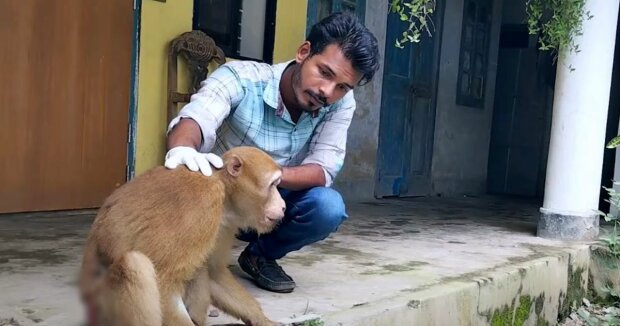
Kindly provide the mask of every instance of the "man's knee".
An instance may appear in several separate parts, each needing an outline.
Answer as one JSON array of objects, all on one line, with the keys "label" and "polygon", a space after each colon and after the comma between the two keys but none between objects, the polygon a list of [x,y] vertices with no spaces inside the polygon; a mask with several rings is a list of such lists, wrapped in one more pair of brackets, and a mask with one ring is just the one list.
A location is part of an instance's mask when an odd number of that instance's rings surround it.
[{"label": "man's knee", "polygon": [[339,226],[347,217],[345,206],[342,196],[336,191],[330,188],[324,187],[317,187],[310,190],[308,195],[312,198],[313,213],[312,222],[315,226],[317,232],[325,236],[332,232],[336,231]]}]

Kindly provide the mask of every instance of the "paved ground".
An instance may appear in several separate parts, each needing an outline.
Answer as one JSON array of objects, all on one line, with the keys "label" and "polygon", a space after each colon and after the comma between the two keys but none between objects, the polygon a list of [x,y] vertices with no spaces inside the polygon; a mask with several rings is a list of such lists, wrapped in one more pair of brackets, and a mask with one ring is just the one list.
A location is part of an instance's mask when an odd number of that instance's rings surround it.
[{"label": "paved ground", "polygon": [[[524,200],[468,197],[464,198],[422,198],[403,200],[386,200],[348,204],[349,218],[339,231],[324,241],[291,254],[280,262],[299,286],[292,294],[277,294],[260,290],[247,280],[236,264],[236,256],[231,258],[231,269],[261,302],[267,314],[275,320],[311,314],[329,316],[356,307],[402,294],[456,281],[469,281],[500,268],[548,256],[574,245],[535,237],[539,203]],[[24,214],[0,215],[0,325],[12,319],[14,325],[79,325],[82,316],[75,285],[84,240],[93,217],[93,211],[78,211],[47,214]],[[230,318],[222,317],[211,319],[214,324],[231,322]],[[241,252],[241,242],[234,253]]]}]

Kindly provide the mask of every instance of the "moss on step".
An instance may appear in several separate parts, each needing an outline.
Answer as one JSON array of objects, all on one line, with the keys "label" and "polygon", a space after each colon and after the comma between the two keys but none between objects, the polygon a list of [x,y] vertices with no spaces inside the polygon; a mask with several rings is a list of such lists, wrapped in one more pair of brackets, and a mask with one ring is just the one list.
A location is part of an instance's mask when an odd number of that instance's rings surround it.
[{"label": "moss on step", "polygon": [[519,297],[519,305],[516,310],[515,315],[515,319],[513,325],[518,326],[523,326],[525,322],[529,317],[533,301],[529,295]]},{"label": "moss on step", "polygon": [[578,267],[574,270],[572,264],[568,264],[568,277],[567,292],[565,296],[560,295],[559,314],[560,320],[562,320],[569,316],[571,311],[571,307],[576,307],[580,306],[583,299],[586,295],[586,290],[584,283],[583,274],[585,270],[582,266]]},{"label": "moss on step", "polygon": [[323,326],[325,325],[324,321],[323,321],[319,319],[314,319],[312,320],[305,321],[303,322],[298,324],[294,324],[294,326]]},{"label": "moss on step", "polygon": [[530,295],[523,295],[518,298],[518,305],[514,300],[511,306],[505,305],[502,307],[495,310],[491,316],[490,324],[493,326],[523,326],[530,317],[533,312],[536,316],[536,325],[547,326],[550,324],[542,316],[545,294],[543,293],[533,299]]},{"label": "moss on step", "polygon": [[537,320],[536,326],[550,326],[550,323],[541,316],[539,316]]},{"label": "moss on step", "polygon": [[494,326],[499,326],[512,325],[513,315],[513,308],[506,305],[500,309],[496,309],[493,313],[491,320],[491,325]]}]

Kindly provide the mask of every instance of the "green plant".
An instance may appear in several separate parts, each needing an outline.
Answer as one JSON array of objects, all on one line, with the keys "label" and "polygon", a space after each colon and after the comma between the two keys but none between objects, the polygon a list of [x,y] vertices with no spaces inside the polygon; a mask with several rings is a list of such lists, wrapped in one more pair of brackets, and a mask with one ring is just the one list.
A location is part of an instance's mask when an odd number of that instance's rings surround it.
[{"label": "green plant", "polygon": [[[614,186],[620,185],[620,182],[614,181],[612,188],[604,187],[610,198],[605,200],[610,204],[610,208],[615,209],[615,212],[606,213],[600,212],[607,222],[611,222],[614,226],[607,236],[601,237],[602,243],[606,245],[610,253],[616,260],[620,260],[620,236],[618,233],[618,228],[620,225],[620,217],[617,215],[620,210],[620,192],[615,191]],[[604,287],[603,291],[609,294],[613,299],[617,305],[620,304],[620,293],[611,287]],[[620,135],[615,137],[607,143],[606,147],[610,149],[614,149],[620,146]]]},{"label": "green plant", "polygon": [[[610,198],[605,200],[611,205],[609,206],[617,211],[615,213],[600,213],[605,219],[608,222],[613,223],[613,228],[608,236],[601,239],[606,245],[611,253],[615,258],[620,259],[620,236],[618,233],[618,226],[620,226],[620,217],[617,215],[620,210],[620,193],[615,190],[614,187],[620,184],[620,182],[614,181],[611,188],[604,187]],[[614,149],[620,146],[620,134],[607,143],[606,148],[610,149]],[[620,298],[620,295],[616,294],[614,296]]]},{"label": "green plant", "polygon": [[408,43],[406,42],[418,43],[423,32],[425,32],[432,37],[431,28],[434,32],[434,26],[431,17],[435,10],[436,3],[435,0],[390,0],[390,13],[399,15],[401,21],[409,22],[409,24],[405,31],[403,31],[401,38],[395,41],[395,46],[399,48],[404,48],[403,44]]},{"label": "green plant", "polygon": [[315,320],[311,320],[303,322],[300,326],[323,326],[325,325],[324,321],[323,321],[319,319],[313,319]]},{"label": "green plant", "polygon": [[620,135],[619,135],[610,140],[606,146],[606,148],[612,149],[617,147],[620,146]]},{"label": "green plant", "polygon": [[585,10],[585,0],[528,0],[526,3],[526,11],[528,22],[528,29],[530,34],[539,34],[539,49],[543,51],[552,51],[556,60],[559,54],[573,51],[576,53],[580,52],[579,45],[575,41],[576,36],[582,35],[582,24],[585,19],[590,19],[593,17],[590,12]]},{"label": "green plant", "polygon": [[[620,224],[620,220],[617,214],[611,213],[601,213],[604,217],[607,222],[613,223],[613,228],[610,232],[609,236],[600,238],[602,242],[606,245],[610,252],[615,258],[620,259],[620,237],[618,234],[618,227]],[[608,193],[609,197],[610,198],[605,200],[610,203],[610,207],[612,207],[616,209],[620,209],[620,193],[616,191],[613,187],[614,186],[620,185],[620,182],[613,182],[613,186],[611,188],[603,187]]]},{"label": "green plant", "polygon": [[[620,182],[614,181],[612,188],[603,187],[607,192],[610,198],[605,200],[610,204],[610,207],[616,209],[615,213],[601,213],[607,222],[613,223],[613,228],[609,236],[602,239],[614,257],[620,259],[620,237],[618,234],[618,226],[620,226],[620,218],[617,214],[618,210],[620,210],[620,192],[615,191],[614,186],[620,185]],[[610,149],[614,149],[620,146],[620,135],[615,137],[607,143],[606,148]]]}]

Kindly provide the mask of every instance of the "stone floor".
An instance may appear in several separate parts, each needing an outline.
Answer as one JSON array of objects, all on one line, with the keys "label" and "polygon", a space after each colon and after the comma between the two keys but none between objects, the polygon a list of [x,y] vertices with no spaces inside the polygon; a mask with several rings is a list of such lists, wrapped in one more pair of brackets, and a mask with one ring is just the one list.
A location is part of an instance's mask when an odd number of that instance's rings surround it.
[{"label": "stone floor", "polygon": [[[348,310],[399,295],[457,281],[468,282],[504,267],[531,261],[552,255],[579,244],[542,239],[535,236],[539,204],[530,200],[489,197],[478,198],[465,197],[461,198],[425,198],[381,200],[348,204],[349,218],[337,232],[324,241],[291,254],[281,261],[282,266],[294,278],[299,286],[291,294],[276,294],[257,289],[237,267],[236,258],[243,244],[239,243],[231,260],[231,269],[260,301],[269,317],[276,320],[315,314],[322,316],[330,325],[330,316],[338,316]],[[49,213],[0,215],[0,325],[39,325],[80,325],[82,315],[75,286],[84,240],[93,217],[93,210]],[[212,324],[230,323],[235,320],[224,316],[210,319]]]}]

